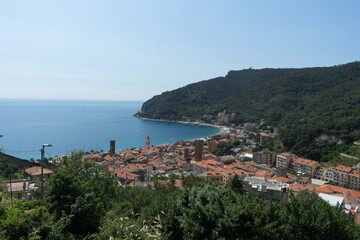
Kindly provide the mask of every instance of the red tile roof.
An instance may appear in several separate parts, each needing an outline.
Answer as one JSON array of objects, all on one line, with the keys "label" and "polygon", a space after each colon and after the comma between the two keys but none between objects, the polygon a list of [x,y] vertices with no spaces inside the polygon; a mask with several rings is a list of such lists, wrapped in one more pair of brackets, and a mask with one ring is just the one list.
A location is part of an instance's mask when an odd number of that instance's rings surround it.
[{"label": "red tile roof", "polygon": [[263,132],[259,134],[261,135],[260,136],[266,137],[270,137],[270,134]]},{"label": "red tile roof", "polygon": [[341,171],[349,173],[353,170],[351,169],[353,168],[345,166],[341,165],[337,165],[335,168],[335,170]]},{"label": "red tile roof", "polygon": [[263,170],[258,170],[255,172],[255,176],[258,177],[265,178],[269,178],[273,176],[275,174],[271,171]]},{"label": "red tile roof", "polygon": [[312,191],[315,187],[315,185],[311,184],[301,184],[295,183],[290,185],[290,190],[294,192],[296,194],[297,194],[302,191],[305,190],[307,190]]},{"label": "red tile roof", "polygon": [[289,178],[283,177],[274,177],[270,179],[273,180],[284,183],[286,183],[290,184],[295,182],[295,181]]},{"label": "red tile roof", "polygon": [[301,158],[298,158],[294,159],[293,163],[295,163],[307,165],[312,166],[319,165],[319,163],[313,160]]},{"label": "red tile roof", "polygon": [[316,192],[321,193],[325,193],[330,194],[339,193],[347,195],[351,195],[352,196],[360,199],[360,191],[352,190],[345,188],[328,184],[325,184],[316,188]]},{"label": "red tile roof", "polygon": [[294,154],[288,152],[284,152],[277,155],[280,156],[287,158],[292,157],[296,158],[297,156]]},{"label": "red tile roof", "polygon": [[357,177],[360,177],[360,171],[357,170],[353,170],[349,175]]},{"label": "red tile roof", "polygon": [[[24,171],[28,174],[32,176],[36,176],[41,175],[41,167],[35,166],[33,167],[28,168]],[[53,172],[52,170],[45,168],[43,168],[43,174],[52,174]]]},{"label": "red tile roof", "polygon": [[118,168],[120,169],[115,169],[115,173],[118,178],[129,179],[134,179],[138,177],[139,177],[139,175],[132,173],[130,169],[126,168]]}]

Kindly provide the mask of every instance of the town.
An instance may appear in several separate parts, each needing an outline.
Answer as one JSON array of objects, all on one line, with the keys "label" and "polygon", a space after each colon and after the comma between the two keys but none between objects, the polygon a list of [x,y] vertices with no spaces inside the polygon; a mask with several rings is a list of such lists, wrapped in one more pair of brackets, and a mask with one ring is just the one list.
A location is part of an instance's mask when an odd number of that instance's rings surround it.
[{"label": "town", "polygon": [[[349,167],[341,165],[325,167],[318,162],[310,159],[305,159],[288,152],[275,153],[263,147],[280,131],[276,129],[271,133],[259,130],[259,125],[252,123],[246,123],[241,126],[221,127],[219,134],[201,139],[181,141],[159,146],[152,146],[150,136],[146,136],[143,147],[116,151],[116,140],[110,140],[109,152],[87,153],[83,158],[92,159],[97,163],[105,166],[117,179],[120,186],[154,187],[158,186],[183,188],[183,179],[188,176],[196,177],[205,181],[212,181],[224,185],[229,185],[234,178],[238,178],[243,184],[244,189],[249,195],[280,202],[286,200],[290,194],[298,195],[301,191],[308,191],[313,192],[326,201],[332,206],[341,208],[345,214],[351,215],[354,219],[355,223],[360,224],[360,176],[359,166]],[[24,179],[12,180],[4,180],[12,199],[32,198],[32,192],[40,187],[41,176],[43,176],[45,188],[47,182],[51,180],[52,169],[44,168],[42,172],[40,166],[33,166],[25,169]],[[225,112],[218,115],[219,124],[224,122]],[[62,157],[51,159],[56,164],[61,164]]]}]

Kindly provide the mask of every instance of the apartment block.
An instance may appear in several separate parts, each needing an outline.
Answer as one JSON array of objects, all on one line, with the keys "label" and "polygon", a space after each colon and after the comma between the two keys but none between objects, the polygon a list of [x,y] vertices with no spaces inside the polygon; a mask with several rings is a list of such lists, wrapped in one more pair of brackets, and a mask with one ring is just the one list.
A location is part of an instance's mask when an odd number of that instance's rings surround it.
[{"label": "apartment block", "polygon": [[318,162],[312,160],[301,158],[297,158],[293,160],[292,165],[293,170],[299,173],[305,174],[311,176],[313,176],[316,170],[320,165]]},{"label": "apartment block", "polygon": [[259,164],[270,164],[268,165],[275,163],[276,157],[276,153],[268,150],[261,150],[263,151],[255,152],[253,155],[253,161]]},{"label": "apartment block", "polygon": [[324,175],[325,177],[324,179],[325,181],[334,182],[334,179],[335,171],[334,167],[329,167],[326,171]]},{"label": "apartment block", "polygon": [[313,177],[316,179],[323,180],[325,180],[327,171],[327,168],[321,167],[320,167],[316,169]]},{"label": "apartment block", "polygon": [[360,190],[360,171],[356,170],[352,171],[349,175],[349,187],[353,189]]},{"label": "apartment block", "polygon": [[294,154],[286,152],[282,153],[281,153],[276,156],[276,167],[279,168],[284,168],[286,169],[290,167],[290,164],[293,159],[297,158],[298,157]]},{"label": "apartment block", "polygon": [[339,185],[343,186],[347,186],[349,181],[349,174],[351,173],[352,169],[353,168],[345,166],[341,165],[339,165],[335,167],[336,173],[334,177],[336,181],[337,178],[338,180]]},{"label": "apartment block", "polygon": [[326,173],[325,181],[331,181],[340,185],[341,186],[348,186],[349,182],[349,174],[351,173],[352,169],[353,168],[341,165],[337,165],[336,167],[329,167]]},{"label": "apartment block", "polygon": [[267,133],[263,132],[261,133],[260,134],[260,146],[263,146],[267,144],[271,139],[271,135]]}]

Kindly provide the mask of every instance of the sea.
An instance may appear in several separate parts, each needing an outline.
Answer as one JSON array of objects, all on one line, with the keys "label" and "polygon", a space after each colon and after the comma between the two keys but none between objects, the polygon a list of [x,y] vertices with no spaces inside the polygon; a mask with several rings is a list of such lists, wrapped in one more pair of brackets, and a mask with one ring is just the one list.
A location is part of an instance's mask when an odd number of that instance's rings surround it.
[{"label": "sea", "polygon": [[220,131],[217,127],[184,124],[174,122],[142,120],[133,116],[142,107],[142,102],[132,101],[106,101],[84,100],[35,100],[13,99],[0,99],[0,149],[4,153],[25,159],[39,159],[42,144],[51,144],[55,146],[45,148],[45,157],[50,157],[66,155],[78,150],[89,151],[93,150],[108,152],[110,140],[116,140],[116,150],[135,148],[145,145],[145,136],[149,135],[152,145],[158,145],[176,142],[176,141],[200,138],[215,134]]}]

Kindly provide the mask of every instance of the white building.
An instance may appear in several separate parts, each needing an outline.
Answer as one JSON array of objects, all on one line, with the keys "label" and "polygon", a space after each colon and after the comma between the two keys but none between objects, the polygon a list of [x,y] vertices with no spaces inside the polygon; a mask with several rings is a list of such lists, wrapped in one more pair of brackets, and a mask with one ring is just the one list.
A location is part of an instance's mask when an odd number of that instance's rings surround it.
[{"label": "white building", "polygon": [[286,152],[282,153],[281,153],[276,156],[276,167],[279,168],[285,168],[285,169],[289,168],[290,164],[293,159],[297,158],[298,157],[294,154]]}]

